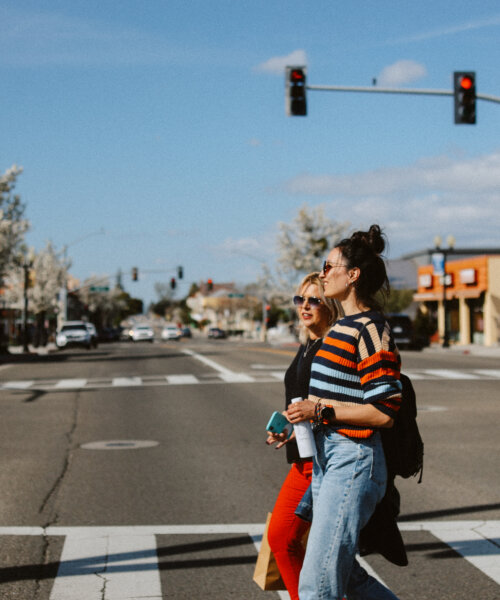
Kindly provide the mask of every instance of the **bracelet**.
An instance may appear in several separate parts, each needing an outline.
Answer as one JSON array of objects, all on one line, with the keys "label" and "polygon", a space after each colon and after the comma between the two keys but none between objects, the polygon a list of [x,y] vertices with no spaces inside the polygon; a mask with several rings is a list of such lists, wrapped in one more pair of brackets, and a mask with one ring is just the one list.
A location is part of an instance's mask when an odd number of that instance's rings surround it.
[{"label": "bracelet", "polygon": [[314,420],[317,424],[321,423],[321,412],[322,408],[321,399],[316,402],[314,412]]}]

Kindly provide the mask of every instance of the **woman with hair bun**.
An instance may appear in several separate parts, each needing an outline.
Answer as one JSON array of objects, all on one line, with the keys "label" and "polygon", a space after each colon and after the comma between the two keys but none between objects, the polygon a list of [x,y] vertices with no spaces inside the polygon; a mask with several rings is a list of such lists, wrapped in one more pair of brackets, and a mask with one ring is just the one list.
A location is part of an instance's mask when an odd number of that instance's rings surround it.
[{"label": "woman with hair bun", "polygon": [[360,530],[366,525],[386,491],[387,471],[379,429],[392,426],[401,403],[400,358],[389,326],[383,316],[377,294],[389,293],[389,284],[384,262],[381,255],[385,248],[384,237],[378,225],[372,225],[368,231],[359,231],[344,239],[330,252],[321,273],[325,296],[340,301],[345,315],[334,324],[312,362],[308,399],[291,405],[286,412],[291,423],[314,420],[317,452],[313,465],[313,519],[299,585],[300,600],[339,600],[346,596],[351,600],[394,600],[396,596],[363,569],[356,559]]}]

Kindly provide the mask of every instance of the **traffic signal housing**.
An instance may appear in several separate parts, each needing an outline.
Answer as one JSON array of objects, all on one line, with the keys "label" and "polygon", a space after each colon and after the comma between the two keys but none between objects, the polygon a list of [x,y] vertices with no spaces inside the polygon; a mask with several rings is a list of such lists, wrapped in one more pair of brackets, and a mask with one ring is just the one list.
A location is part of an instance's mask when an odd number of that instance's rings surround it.
[{"label": "traffic signal housing", "polygon": [[285,108],[287,116],[307,116],[306,86],[306,73],[307,71],[305,66],[293,66],[291,67],[286,67],[285,80]]},{"label": "traffic signal housing", "polygon": [[134,281],[138,281],[138,269],[137,267],[133,267],[132,270],[132,280]]},{"label": "traffic signal housing", "polygon": [[455,124],[476,124],[476,77],[475,72],[454,72],[454,110]]},{"label": "traffic signal housing", "polygon": [[175,289],[176,287],[176,281],[175,277],[172,277],[170,281],[170,285],[171,289]]},{"label": "traffic signal housing", "polygon": [[183,267],[178,265],[177,270],[178,279],[183,279]]},{"label": "traffic signal housing", "polygon": [[207,288],[210,293],[213,289],[213,283],[212,279],[208,279],[207,284]]}]

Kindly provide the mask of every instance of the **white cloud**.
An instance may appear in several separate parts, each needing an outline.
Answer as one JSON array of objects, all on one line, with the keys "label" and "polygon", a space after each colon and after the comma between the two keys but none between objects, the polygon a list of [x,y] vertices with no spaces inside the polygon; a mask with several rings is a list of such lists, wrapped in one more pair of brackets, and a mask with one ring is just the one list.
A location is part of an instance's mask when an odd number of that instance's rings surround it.
[{"label": "white cloud", "polygon": [[388,42],[391,44],[395,44],[424,41],[428,40],[467,32],[500,25],[500,15],[494,15],[481,20],[471,21],[452,26],[444,27],[439,28],[417,34],[410,35]]},{"label": "white cloud", "polygon": [[426,66],[411,60],[401,60],[384,68],[377,79],[378,85],[385,86],[399,86],[416,80],[426,76],[427,74]]},{"label": "white cloud", "polygon": [[307,58],[305,50],[298,49],[285,56],[279,56],[271,58],[255,67],[256,71],[279,75],[283,75],[286,66],[307,66]]},{"label": "white cloud", "polygon": [[387,168],[348,175],[310,174],[300,175],[285,183],[285,189],[292,195],[330,197],[326,213],[338,215],[339,220],[349,220],[357,229],[378,221],[387,231],[393,252],[391,256],[420,249],[431,245],[435,235],[446,236],[453,233],[459,246],[470,246],[499,245],[500,213],[500,151],[487,155],[470,158],[452,158],[448,156],[431,157],[403,167]]}]

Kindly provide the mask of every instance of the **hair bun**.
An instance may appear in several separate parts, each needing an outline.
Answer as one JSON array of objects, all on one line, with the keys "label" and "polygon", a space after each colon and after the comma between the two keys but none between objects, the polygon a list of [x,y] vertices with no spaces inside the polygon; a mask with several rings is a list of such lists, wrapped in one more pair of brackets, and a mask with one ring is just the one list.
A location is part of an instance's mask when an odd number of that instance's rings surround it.
[{"label": "hair bun", "polygon": [[380,228],[377,224],[373,224],[368,231],[358,231],[352,234],[351,239],[355,242],[364,244],[372,250],[376,255],[380,255],[384,251],[385,247],[385,242],[384,237]]},{"label": "hair bun", "polygon": [[384,251],[385,247],[385,240],[381,230],[378,225],[374,224],[370,228],[368,232],[368,243],[375,253],[379,255]]}]

